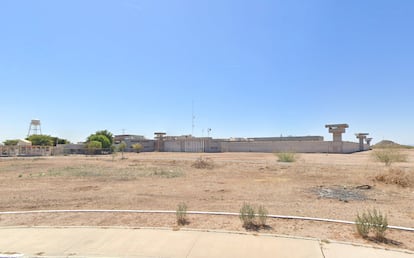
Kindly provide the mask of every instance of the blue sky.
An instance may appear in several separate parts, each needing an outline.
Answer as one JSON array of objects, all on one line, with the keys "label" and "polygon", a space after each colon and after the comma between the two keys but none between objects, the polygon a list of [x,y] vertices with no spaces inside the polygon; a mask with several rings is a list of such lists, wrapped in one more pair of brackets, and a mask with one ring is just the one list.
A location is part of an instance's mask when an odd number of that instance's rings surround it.
[{"label": "blue sky", "polygon": [[222,0],[60,0],[0,0],[0,84],[1,90],[0,141],[26,137],[31,118],[41,119],[43,133],[68,139],[74,142],[85,140],[88,135],[98,130],[107,129],[116,134],[137,134],[152,138],[154,131],[164,131],[171,135],[192,134],[192,103],[194,103],[195,124],[194,136],[206,136],[209,127],[213,137],[241,137],[293,135],[320,135],[332,140],[324,126],[328,123],[348,123],[350,127],[343,139],[355,141],[355,132],[369,132],[376,142],[387,138],[404,144],[414,144],[414,124],[412,119],[414,108],[414,1],[351,0],[347,1],[319,0],[266,1]]}]

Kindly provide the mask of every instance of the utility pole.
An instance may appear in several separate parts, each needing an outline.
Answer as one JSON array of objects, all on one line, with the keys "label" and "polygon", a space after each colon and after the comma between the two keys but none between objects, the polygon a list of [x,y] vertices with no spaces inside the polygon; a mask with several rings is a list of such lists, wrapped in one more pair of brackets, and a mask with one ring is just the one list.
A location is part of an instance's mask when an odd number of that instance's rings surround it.
[{"label": "utility pole", "polygon": [[192,101],[192,134],[190,135],[194,136],[195,121],[194,108],[194,101]]}]

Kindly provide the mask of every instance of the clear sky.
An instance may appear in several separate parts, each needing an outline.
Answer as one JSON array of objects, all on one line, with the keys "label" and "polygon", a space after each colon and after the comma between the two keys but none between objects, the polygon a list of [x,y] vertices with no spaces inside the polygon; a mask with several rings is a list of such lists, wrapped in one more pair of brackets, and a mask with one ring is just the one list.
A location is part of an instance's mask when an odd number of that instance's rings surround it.
[{"label": "clear sky", "polygon": [[414,145],[414,0],[387,1],[377,0],[267,0],[65,0],[0,0],[0,86],[1,90],[0,141],[26,137],[31,119],[41,119],[43,133],[77,142],[98,130],[107,129],[115,134],[137,134],[152,138],[155,131],[164,131],[171,135],[192,134],[192,108],[194,112],[194,136],[206,136],[208,127],[213,137],[246,137],[302,135],[322,135],[327,140],[332,140],[324,125],[328,123],[348,123],[350,127],[344,136],[345,140],[356,141],[354,133],[369,132],[376,142],[385,139]]}]

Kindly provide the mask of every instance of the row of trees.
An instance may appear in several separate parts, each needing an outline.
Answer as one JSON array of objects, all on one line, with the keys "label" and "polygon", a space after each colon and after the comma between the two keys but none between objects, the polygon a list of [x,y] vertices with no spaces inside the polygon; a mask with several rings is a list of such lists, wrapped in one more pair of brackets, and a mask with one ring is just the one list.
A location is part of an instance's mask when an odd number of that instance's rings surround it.
[{"label": "row of trees", "polygon": [[[65,144],[70,143],[68,140],[55,137],[48,135],[32,135],[30,136],[25,139],[33,143],[32,144],[32,145],[39,146],[55,146],[58,144]],[[14,146],[18,144],[19,140],[15,139],[11,140],[7,140],[2,143],[7,146]]]},{"label": "row of trees", "polygon": [[[119,151],[124,152],[127,146],[125,142],[121,142],[116,148],[113,141],[114,138],[112,133],[107,130],[100,130],[89,136],[87,138],[85,146],[87,150],[91,153],[102,152],[102,150],[107,153],[111,153],[115,151]],[[66,144],[70,143],[68,140],[50,136],[48,135],[32,135],[25,139],[29,141],[35,146],[55,146],[58,144]],[[18,144],[19,140],[7,140],[2,143],[7,146],[14,146]],[[136,152],[140,152],[143,147],[141,144],[138,143],[131,146]]]}]

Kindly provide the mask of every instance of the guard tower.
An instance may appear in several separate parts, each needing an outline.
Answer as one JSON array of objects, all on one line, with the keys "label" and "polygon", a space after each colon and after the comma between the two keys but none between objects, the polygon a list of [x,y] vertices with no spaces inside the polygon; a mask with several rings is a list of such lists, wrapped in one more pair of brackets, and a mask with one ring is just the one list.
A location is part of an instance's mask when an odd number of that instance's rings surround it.
[{"label": "guard tower", "polygon": [[345,133],[347,127],[348,129],[350,125],[346,124],[328,124],[324,126],[327,128],[329,128],[329,133],[331,133],[333,134],[333,138],[332,151],[335,153],[342,153],[343,151],[343,147],[342,134]]},{"label": "guard tower", "polygon": [[159,152],[163,150],[164,136],[167,134],[164,132],[156,132],[154,133],[156,142],[155,151],[158,151]]},{"label": "guard tower", "polygon": [[28,137],[31,135],[37,135],[42,134],[41,129],[41,124],[40,120],[36,119],[31,120],[31,124],[30,122],[27,138]]},{"label": "guard tower", "polygon": [[366,141],[368,145],[369,145],[372,139],[373,138],[368,138],[366,137],[370,134],[366,133],[356,133],[355,135],[358,140],[359,138],[359,150],[362,151],[364,150],[364,140]]}]

